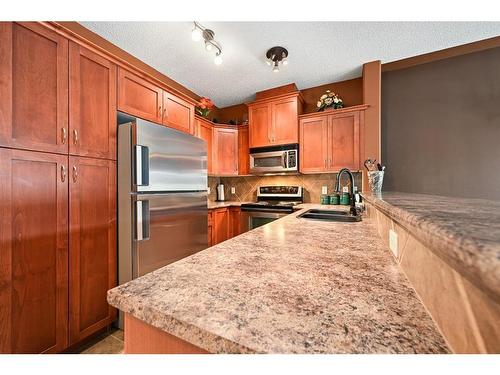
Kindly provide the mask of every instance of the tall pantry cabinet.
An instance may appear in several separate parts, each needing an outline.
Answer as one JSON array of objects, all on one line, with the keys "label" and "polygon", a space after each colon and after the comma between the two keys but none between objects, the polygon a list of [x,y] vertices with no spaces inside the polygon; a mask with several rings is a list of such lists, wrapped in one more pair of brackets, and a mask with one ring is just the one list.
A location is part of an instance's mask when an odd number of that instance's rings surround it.
[{"label": "tall pantry cabinet", "polygon": [[35,22],[20,23],[0,22],[0,329],[0,353],[52,353],[62,351],[110,324],[117,312],[106,303],[106,292],[116,284],[116,66],[96,53]]}]

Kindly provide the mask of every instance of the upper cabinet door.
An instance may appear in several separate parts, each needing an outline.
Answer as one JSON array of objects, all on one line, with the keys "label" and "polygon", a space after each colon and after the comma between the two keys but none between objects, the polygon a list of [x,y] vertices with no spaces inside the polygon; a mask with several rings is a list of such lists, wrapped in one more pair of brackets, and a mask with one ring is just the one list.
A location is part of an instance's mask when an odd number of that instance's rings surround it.
[{"label": "upper cabinet door", "polygon": [[117,269],[116,236],[116,163],[112,161],[97,159],[70,156],[69,186],[70,216],[70,270],[69,275],[70,305],[70,344],[74,344],[111,323],[116,318],[116,310],[107,303],[107,291],[116,286]]},{"label": "upper cabinet door", "polygon": [[218,175],[238,175],[238,133],[236,129],[214,128],[214,140],[213,144],[214,150],[214,173]]},{"label": "upper cabinet door", "polygon": [[271,136],[270,132],[271,124],[271,107],[269,103],[265,103],[258,105],[253,105],[249,107],[249,148],[259,147],[263,147],[267,146],[271,144]]},{"label": "upper cabinet door", "polygon": [[56,33],[34,22],[20,23],[0,22],[0,146],[11,147],[59,153],[68,153],[68,41]]},{"label": "upper cabinet door", "polygon": [[131,115],[160,124],[162,123],[162,89],[124,69],[118,68],[118,109]]},{"label": "upper cabinet door", "polygon": [[0,324],[0,353],[54,353],[62,351],[67,347],[68,335],[67,327],[68,317],[68,197],[67,156],[55,154],[0,148]]},{"label": "upper cabinet door", "polygon": [[343,168],[348,168],[352,170],[360,170],[360,151],[359,147],[360,121],[360,114],[358,110],[357,112],[329,116],[328,135],[328,166],[331,171],[337,171]]},{"label": "upper cabinet door", "polygon": [[298,120],[298,106],[296,97],[292,97],[272,102],[271,105],[272,120],[271,143],[274,145],[278,145],[294,143],[298,143],[299,138],[298,135],[299,131]]},{"label": "upper cabinet door", "polygon": [[191,104],[165,91],[163,93],[163,124],[175,129],[183,131],[190,134],[194,134],[194,106]]},{"label": "upper cabinet door", "polygon": [[75,155],[112,159],[116,159],[116,129],[117,125],[116,116],[116,66],[111,62],[81,46],[71,42],[69,59],[70,65],[70,95],[69,99],[70,107],[69,135],[70,143],[70,154]]},{"label": "upper cabinet door", "polygon": [[238,171],[238,175],[245,175],[249,174],[249,145],[248,130],[248,126],[241,126],[238,130]]},{"label": "upper cabinet door", "polygon": [[300,136],[301,140],[300,145],[300,150],[299,154],[300,160],[299,166],[302,173],[310,173],[323,172],[327,170],[328,157],[327,146],[328,148],[327,135],[328,120],[326,115],[325,116],[317,117],[300,120]]}]

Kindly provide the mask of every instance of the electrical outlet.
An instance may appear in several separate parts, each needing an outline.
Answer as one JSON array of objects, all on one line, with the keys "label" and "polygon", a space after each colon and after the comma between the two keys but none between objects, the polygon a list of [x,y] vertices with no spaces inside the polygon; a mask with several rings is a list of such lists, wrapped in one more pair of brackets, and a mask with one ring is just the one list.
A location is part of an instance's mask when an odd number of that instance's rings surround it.
[{"label": "electrical outlet", "polygon": [[209,195],[211,192],[211,188],[209,187],[207,187],[207,194]]},{"label": "electrical outlet", "polygon": [[397,259],[398,257],[398,236],[396,232],[392,229],[390,229],[389,232],[389,246],[393,254]]},{"label": "electrical outlet", "polygon": [[328,187],[326,186],[322,186],[322,194],[324,195],[328,194]]},{"label": "electrical outlet", "polygon": [[342,191],[344,193],[348,193],[349,191],[349,190],[348,186],[343,186]]},{"label": "electrical outlet", "polygon": [[231,187],[231,194],[235,194],[236,192],[235,187]]}]

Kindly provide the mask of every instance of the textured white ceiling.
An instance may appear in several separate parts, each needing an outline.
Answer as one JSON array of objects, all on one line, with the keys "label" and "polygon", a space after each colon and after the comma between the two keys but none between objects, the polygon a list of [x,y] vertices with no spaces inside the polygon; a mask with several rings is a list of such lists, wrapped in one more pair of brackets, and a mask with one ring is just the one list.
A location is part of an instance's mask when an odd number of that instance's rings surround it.
[{"label": "textured white ceiling", "polygon": [[[83,25],[200,95],[212,98],[219,108],[251,100],[255,92],[293,82],[301,89],[360,76],[363,63],[379,59],[384,63],[453,46],[500,35],[500,22],[201,22],[204,26],[213,29],[223,49],[223,64],[217,67],[213,62],[213,53],[205,52],[202,42],[193,42],[191,38],[192,22],[82,22]],[[266,63],[265,54],[267,49],[279,44],[289,50],[289,64],[278,73],[274,73]]]}]

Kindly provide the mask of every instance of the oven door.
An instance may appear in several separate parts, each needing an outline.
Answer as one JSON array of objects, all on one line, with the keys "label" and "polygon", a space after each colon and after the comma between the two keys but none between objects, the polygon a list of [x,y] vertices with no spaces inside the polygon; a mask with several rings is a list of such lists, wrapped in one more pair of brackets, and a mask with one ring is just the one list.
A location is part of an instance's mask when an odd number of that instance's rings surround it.
[{"label": "oven door", "polygon": [[257,153],[250,154],[250,173],[254,174],[265,173],[287,172],[297,170],[297,168],[288,168],[287,163],[287,151],[280,150],[280,151],[261,152]]},{"label": "oven door", "polygon": [[276,220],[289,214],[289,212],[278,212],[264,209],[260,210],[247,210],[242,209],[241,214],[241,228],[242,232],[248,231],[264,225]]}]

